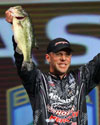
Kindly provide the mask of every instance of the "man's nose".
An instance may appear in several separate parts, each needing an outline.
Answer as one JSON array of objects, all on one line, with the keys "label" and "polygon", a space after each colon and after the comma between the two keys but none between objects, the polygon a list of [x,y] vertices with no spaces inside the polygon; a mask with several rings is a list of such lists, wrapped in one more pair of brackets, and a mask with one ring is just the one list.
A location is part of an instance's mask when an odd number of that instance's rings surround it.
[{"label": "man's nose", "polygon": [[61,60],[65,61],[66,60],[66,56],[64,55],[62,55],[61,58]]}]

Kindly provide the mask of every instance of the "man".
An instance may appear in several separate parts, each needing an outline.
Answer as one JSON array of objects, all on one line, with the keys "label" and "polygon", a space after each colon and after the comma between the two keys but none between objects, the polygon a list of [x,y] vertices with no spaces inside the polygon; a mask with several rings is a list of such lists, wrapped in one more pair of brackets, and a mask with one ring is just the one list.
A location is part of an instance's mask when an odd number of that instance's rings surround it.
[{"label": "man", "polygon": [[[49,63],[49,71],[50,72],[46,73],[41,72],[34,64],[34,68],[30,71],[25,70],[23,71],[22,72],[21,67],[23,59],[23,55],[20,54],[16,52],[16,48],[17,44],[16,45],[15,41],[13,37],[14,48],[15,52],[14,56],[15,58],[15,62],[17,67],[18,73],[23,82],[23,84],[29,96],[31,105],[32,105],[34,122],[33,125],[86,125],[88,124],[87,119],[86,100],[85,98],[93,88],[99,84],[100,80],[100,54],[94,57],[95,58],[85,65],[82,66],[76,70],[72,71],[68,71],[71,62],[72,52],[71,46],[69,42],[65,39],[61,38],[57,38],[51,41],[50,42],[47,49],[46,59]],[[7,14],[7,19],[9,16],[9,14]],[[11,19],[10,21],[8,20],[11,24]]]}]

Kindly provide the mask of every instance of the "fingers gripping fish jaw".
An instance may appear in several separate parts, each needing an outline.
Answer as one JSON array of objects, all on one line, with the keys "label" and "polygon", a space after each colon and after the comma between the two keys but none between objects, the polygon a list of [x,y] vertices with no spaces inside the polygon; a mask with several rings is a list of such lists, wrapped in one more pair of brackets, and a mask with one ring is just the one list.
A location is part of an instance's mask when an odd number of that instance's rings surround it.
[{"label": "fingers gripping fish jaw", "polygon": [[20,20],[20,17],[24,17],[29,15],[25,12],[25,10],[20,6],[14,6],[16,7],[11,7],[7,10],[10,11],[12,16],[18,18],[18,16]]}]

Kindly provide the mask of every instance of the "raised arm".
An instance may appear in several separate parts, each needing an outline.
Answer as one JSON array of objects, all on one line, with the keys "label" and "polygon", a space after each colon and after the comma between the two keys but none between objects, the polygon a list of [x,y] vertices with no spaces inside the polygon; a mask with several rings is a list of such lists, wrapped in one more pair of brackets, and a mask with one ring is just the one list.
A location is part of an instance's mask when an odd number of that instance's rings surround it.
[{"label": "raised arm", "polygon": [[91,61],[88,61],[90,62],[85,65],[79,68],[80,71],[80,75],[82,80],[85,84],[86,88],[86,94],[87,94],[100,83],[100,54],[96,55]]}]

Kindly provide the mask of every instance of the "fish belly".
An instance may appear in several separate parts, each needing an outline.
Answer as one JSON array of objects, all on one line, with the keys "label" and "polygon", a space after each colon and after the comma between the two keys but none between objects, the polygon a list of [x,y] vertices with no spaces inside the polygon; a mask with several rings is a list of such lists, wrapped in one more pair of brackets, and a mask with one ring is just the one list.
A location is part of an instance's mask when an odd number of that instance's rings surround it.
[{"label": "fish belly", "polygon": [[24,22],[18,21],[16,19],[14,20],[13,21],[13,25],[14,33],[15,41],[17,42],[18,48],[22,51],[24,58],[24,62],[30,62],[30,60],[32,56],[31,54],[33,41],[33,33],[31,29],[32,28],[30,22],[28,21],[22,21]]}]

